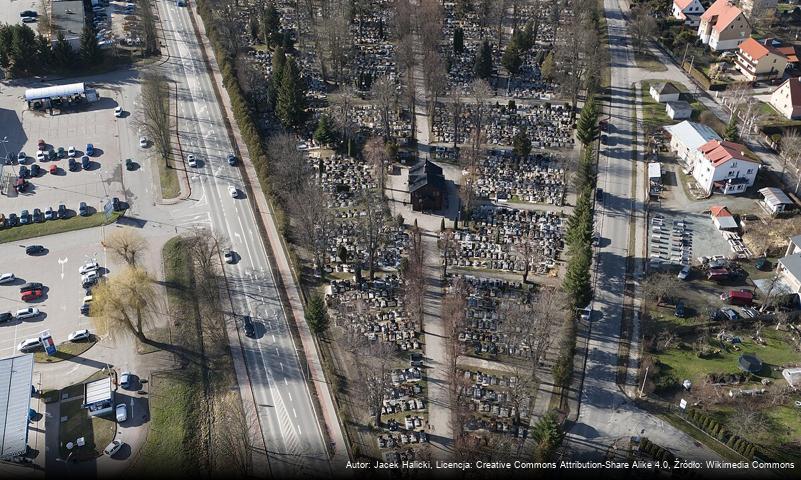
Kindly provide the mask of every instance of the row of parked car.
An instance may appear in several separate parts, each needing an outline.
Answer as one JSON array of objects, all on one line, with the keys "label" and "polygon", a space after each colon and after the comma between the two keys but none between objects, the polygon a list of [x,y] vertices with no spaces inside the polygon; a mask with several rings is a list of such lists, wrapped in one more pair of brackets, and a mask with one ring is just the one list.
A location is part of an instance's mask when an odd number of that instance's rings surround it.
[{"label": "row of parked car", "polygon": [[[60,204],[56,210],[49,206],[45,211],[35,207],[32,212],[26,209],[22,210],[19,215],[12,213],[7,216],[0,213],[0,229],[14,227],[20,225],[26,225],[34,223],[42,223],[49,220],[64,219],[69,218],[70,212],[64,204]],[[81,216],[89,216],[93,212],[86,202],[80,202],[77,212]],[[112,207],[114,211],[121,211],[125,209],[125,205],[116,196],[112,200]]]}]

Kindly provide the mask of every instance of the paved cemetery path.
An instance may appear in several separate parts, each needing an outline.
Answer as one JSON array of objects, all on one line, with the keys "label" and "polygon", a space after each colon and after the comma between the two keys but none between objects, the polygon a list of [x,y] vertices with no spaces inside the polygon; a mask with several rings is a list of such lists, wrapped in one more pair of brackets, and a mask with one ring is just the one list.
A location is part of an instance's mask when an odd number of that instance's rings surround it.
[{"label": "paved cemetery path", "polygon": [[441,257],[437,243],[437,234],[425,233],[423,237],[425,256],[425,293],[423,326],[428,385],[429,422],[431,427],[429,431],[433,459],[452,459],[453,434],[451,426],[451,416],[448,372],[448,350],[445,324],[441,312],[444,283],[442,277]]}]

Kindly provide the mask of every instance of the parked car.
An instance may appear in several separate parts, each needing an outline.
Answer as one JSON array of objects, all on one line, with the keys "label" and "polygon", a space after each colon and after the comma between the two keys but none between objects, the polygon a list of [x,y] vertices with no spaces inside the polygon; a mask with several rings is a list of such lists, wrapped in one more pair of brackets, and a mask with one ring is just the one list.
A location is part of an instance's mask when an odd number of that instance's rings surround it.
[{"label": "parked car", "polygon": [[87,285],[93,285],[97,282],[100,277],[99,273],[95,270],[96,271],[91,271],[83,275],[81,279],[82,285],[85,289]]},{"label": "parked car", "polygon": [[68,149],[68,156],[72,158],[74,158],[77,154],[77,152],[74,146],[69,146]]},{"label": "parked car", "polygon": [[3,284],[10,283],[16,280],[15,274],[8,272],[10,273],[6,273],[0,274],[0,284]]},{"label": "parked car", "polygon": [[38,139],[37,144],[38,150],[45,150],[46,146],[46,143],[42,138]]},{"label": "parked car", "polygon": [[33,164],[30,168],[30,176],[33,177],[37,177],[41,174],[42,170],[41,167],[37,164]]},{"label": "parked car", "polygon": [[227,158],[227,161],[230,166],[235,166],[237,162],[237,158],[233,154],[229,154]]},{"label": "parked car", "polygon": [[196,158],[193,154],[189,154],[187,157],[187,161],[189,166],[191,167],[195,167],[197,166],[197,162]]},{"label": "parked car", "polygon": [[737,305],[748,306],[752,304],[753,298],[753,292],[744,289],[742,290],[732,290],[725,292],[720,295],[720,299],[725,302],[732,305]]},{"label": "parked car", "polygon": [[7,311],[5,312],[0,312],[0,323],[3,323],[11,321],[14,317],[12,313]]},{"label": "parked car", "polygon": [[85,155],[81,157],[81,167],[85,170],[87,170],[89,168],[90,164],[90,160],[89,156]]},{"label": "parked car", "polygon": [[42,212],[39,208],[35,208],[33,212],[33,219],[34,223],[40,223],[44,221],[44,216]]},{"label": "parked car", "polygon": [[729,320],[736,320],[740,318],[740,316],[734,309],[730,308],[724,308],[720,310],[723,315]]},{"label": "parked car", "polygon": [[39,309],[34,307],[28,307],[23,309],[17,310],[15,316],[19,320],[23,320],[25,319],[37,317],[40,313]]},{"label": "parked car", "polygon": [[115,406],[115,414],[117,422],[120,423],[125,422],[127,419],[127,409],[126,404],[122,403]]},{"label": "parked car", "polygon": [[85,264],[80,267],[79,268],[79,274],[84,275],[97,270],[100,268],[99,262],[93,261]]},{"label": "parked car", "polygon": [[57,164],[51,164],[48,170],[51,175],[55,175],[59,173],[58,172],[59,168]]},{"label": "parked car", "polygon": [[125,160],[126,170],[130,171],[134,170],[134,163],[132,159],[129,158]]},{"label": "parked car", "polygon": [[256,337],[255,326],[250,316],[244,316],[243,321],[244,330],[247,337],[252,338]]},{"label": "parked car", "polygon": [[42,162],[46,160],[47,158],[45,151],[39,150],[38,150],[36,154],[36,160],[40,162]]},{"label": "parked car", "polygon": [[677,278],[681,280],[686,280],[690,274],[691,268],[690,266],[684,266],[677,275]]},{"label": "parked car", "polygon": [[77,330],[70,333],[67,338],[69,342],[74,342],[88,339],[91,335],[89,329],[80,329],[82,330]]},{"label": "parked car", "polygon": [[57,214],[56,213],[53,209],[52,207],[48,207],[48,209],[44,212],[44,216],[45,220],[53,220],[57,218]]},{"label": "parked car", "polygon": [[30,170],[25,166],[20,166],[20,167],[18,171],[18,175],[20,179],[26,179],[30,177]]},{"label": "parked car", "polygon": [[47,156],[48,160],[56,160],[58,157],[55,151],[51,148],[47,150]]},{"label": "parked car", "polygon": [[113,197],[112,200],[112,207],[113,211],[117,212],[123,210],[123,206],[121,201],[117,197]]},{"label": "parked car", "polygon": [[759,315],[759,312],[753,308],[749,307],[744,307],[740,310],[744,313],[744,317],[753,318]]},{"label": "parked car", "polygon": [[132,380],[132,376],[131,372],[127,371],[125,371],[120,374],[119,380],[121,388],[127,389],[131,386]]},{"label": "parked car", "polygon": [[30,245],[26,247],[26,254],[31,255],[35,255],[43,253],[45,249],[42,245]]},{"label": "parked car", "polygon": [[65,158],[66,156],[66,152],[64,148],[64,147],[59,146],[57,150],[57,157],[60,158]]},{"label": "parked car", "polygon": [[22,210],[20,214],[20,223],[21,225],[25,225],[31,223],[31,221],[30,214],[28,210]]},{"label": "parked car", "polygon": [[92,145],[91,143],[86,145],[85,155],[90,156],[94,155],[95,151],[93,144]]},{"label": "parked car", "polygon": [[35,289],[37,290],[30,290],[23,293],[22,292],[21,299],[22,301],[29,302],[35,300],[39,298],[43,295],[43,290],[39,289]]},{"label": "parked car", "polygon": [[20,17],[38,17],[38,13],[35,11],[29,10],[25,10],[20,13]]},{"label": "parked car", "polygon": [[686,309],[685,305],[683,301],[680,301],[676,303],[674,312],[674,316],[678,317],[679,318],[684,318],[686,315]]},{"label": "parked car", "polygon": [[80,202],[79,211],[79,215],[82,216],[88,216],[89,214],[89,210],[87,204],[84,202]]},{"label": "parked car", "polygon": [[27,159],[27,155],[22,151],[20,151],[17,156],[18,160],[18,163],[22,163],[23,162]]},{"label": "parked car", "polygon": [[120,450],[124,444],[121,440],[114,440],[106,446],[103,451],[104,455],[112,456]]},{"label": "parked car", "polygon": [[117,106],[114,111],[115,118],[116,117],[121,117],[123,114],[123,110],[121,106]]},{"label": "parked car", "polygon": [[596,191],[595,196],[597,201],[603,201],[603,189],[601,188],[596,188]]},{"label": "parked car", "polygon": [[8,218],[7,221],[7,225],[11,227],[17,226],[19,222],[19,220],[16,214],[15,213],[11,213]]},{"label": "parked car", "polygon": [[14,187],[17,192],[20,193],[24,192],[27,188],[29,184],[29,182],[23,178],[18,178],[15,182]]},{"label": "parked car", "polygon": [[17,350],[21,352],[28,352],[40,348],[41,344],[38,338],[30,338],[20,342],[17,346]]},{"label": "parked car", "polygon": [[57,214],[59,219],[66,219],[68,215],[68,212],[65,205],[61,203],[58,207],[58,212]]},{"label": "parked car", "polygon": [[144,136],[140,136],[139,139],[139,144],[140,148],[146,148],[148,145],[148,141],[146,137]]},{"label": "parked car", "polygon": [[69,172],[70,171],[77,171],[78,167],[79,169],[79,164],[76,162],[74,158],[69,158],[68,165]]},{"label": "parked car", "polygon": [[28,291],[37,289],[41,289],[43,288],[43,284],[39,282],[27,282],[27,283],[21,286],[19,291],[22,293]]}]

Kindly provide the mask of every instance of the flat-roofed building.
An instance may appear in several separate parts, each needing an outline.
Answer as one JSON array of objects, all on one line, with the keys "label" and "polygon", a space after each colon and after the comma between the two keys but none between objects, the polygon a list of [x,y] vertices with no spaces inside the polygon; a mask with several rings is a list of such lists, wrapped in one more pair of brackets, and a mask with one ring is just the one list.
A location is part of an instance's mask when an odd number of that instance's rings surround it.
[{"label": "flat-roofed building", "polygon": [[5,460],[24,455],[27,451],[28,427],[31,395],[32,391],[33,355],[25,354],[0,360],[0,460]]}]

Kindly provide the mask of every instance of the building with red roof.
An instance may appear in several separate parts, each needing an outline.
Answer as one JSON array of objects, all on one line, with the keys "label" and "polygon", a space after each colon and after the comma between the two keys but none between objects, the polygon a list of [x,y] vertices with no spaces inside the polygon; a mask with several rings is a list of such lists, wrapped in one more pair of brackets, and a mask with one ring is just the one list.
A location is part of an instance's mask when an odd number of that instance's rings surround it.
[{"label": "building with red roof", "polygon": [[699,154],[696,162],[692,167],[692,175],[700,187],[708,194],[714,193],[731,194],[741,193],[754,184],[760,164],[744,155],[745,146],[737,143],[718,140],[710,140],[698,148]]},{"label": "building with red roof", "polygon": [[684,20],[685,25],[692,27],[697,27],[700,23],[700,16],[704,13],[705,9],[699,0],[673,0],[672,12],[673,18]]},{"label": "building with red roof", "polygon": [[797,77],[793,77],[788,79],[783,83],[771,94],[770,101],[771,105],[780,113],[785,117],[791,120],[797,120],[801,119],[801,79]]},{"label": "building with red roof", "polygon": [[698,30],[698,34],[702,42],[708,45],[713,51],[733,50],[746,39],[750,37],[751,27],[748,20],[741,10],[730,0],[717,0],[701,15]]},{"label": "building with red roof", "polygon": [[768,40],[762,43],[750,37],[739,45],[735,62],[736,68],[750,81],[767,81],[782,77],[787,65],[787,58]]}]

